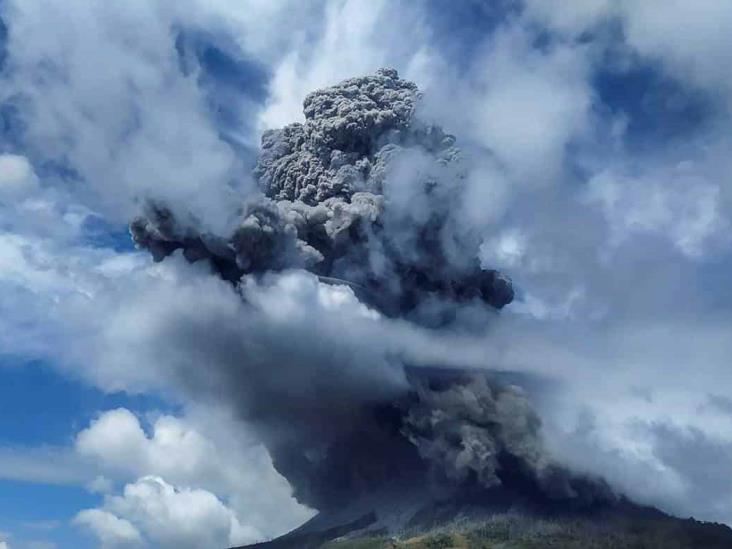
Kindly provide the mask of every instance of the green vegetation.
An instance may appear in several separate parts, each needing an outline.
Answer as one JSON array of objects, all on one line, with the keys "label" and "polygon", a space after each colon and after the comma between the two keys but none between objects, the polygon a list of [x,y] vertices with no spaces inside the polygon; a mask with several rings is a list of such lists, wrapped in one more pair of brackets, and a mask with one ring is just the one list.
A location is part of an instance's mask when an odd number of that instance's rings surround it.
[{"label": "green vegetation", "polygon": [[609,517],[603,520],[586,520],[570,519],[544,520],[511,515],[501,515],[482,522],[460,522],[425,533],[409,532],[393,537],[365,537],[334,540],[324,545],[323,549],[718,549],[731,547],[729,533],[724,527],[688,520],[672,519],[668,517],[641,518],[632,520]]}]

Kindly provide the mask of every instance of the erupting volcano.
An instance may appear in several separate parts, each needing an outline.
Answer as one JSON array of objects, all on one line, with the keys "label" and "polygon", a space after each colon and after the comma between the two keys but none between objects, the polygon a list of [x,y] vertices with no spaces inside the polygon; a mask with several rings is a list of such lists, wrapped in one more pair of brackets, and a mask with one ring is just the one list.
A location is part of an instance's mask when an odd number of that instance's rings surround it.
[{"label": "erupting volcano", "polygon": [[[425,334],[470,334],[487,323],[501,323],[500,309],[513,301],[514,289],[508,276],[479,261],[481,238],[466,215],[466,180],[477,172],[475,158],[458,148],[456,138],[420,117],[420,93],[415,84],[400,78],[394,69],[381,69],[373,75],[353,78],[310,94],[304,100],[305,121],[264,133],[261,154],[254,172],[261,192],[244,198],[229,234],[210,234],[194,217],[159,202],[147,204],[145,215],[131,222],[133,240],[160,262],[180,250],[188,261],[208,264],[212,274],[232,283],[251,321],[235,344],[219,350],[227,359],[209,363],[215,376],[225,378],[231,400],[245,422],[253,426],[270,453],[275,467],[290,483],[297,499],[320,513],[307,524],[270,545],[274,547],[318,547],[330,538],[346,535],[391,534],[410,529],[426,529],[457,518],[479,520],[509,511],[531,516],[646,516],[666,521],[662,514],[632,505],[601,479],[571,470],[554,460],[543,444],[542,419],[532,405],[532,394],[544,382],[528,373],[492,372],[488,358],[481,370],[417,361],[378,340],[387,332],[413,327]],[[274,293],[291,284],[302,284],[335,312],[348,304],[348,316],[314,317],[311,326],[293,338],[278,330],[278,322],[254,328],[260,304],[254,289]],[[342,321],[364,327],[341,337]]]}]

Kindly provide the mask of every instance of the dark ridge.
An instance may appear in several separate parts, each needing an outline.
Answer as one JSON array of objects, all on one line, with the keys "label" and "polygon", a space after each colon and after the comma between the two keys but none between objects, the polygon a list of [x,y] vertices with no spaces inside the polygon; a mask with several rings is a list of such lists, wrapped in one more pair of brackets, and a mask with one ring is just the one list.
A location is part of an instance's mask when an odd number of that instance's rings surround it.
[{"label": "dark ridge", "polygon": [[309,533],[299,533],[299,529],[271,541],[246,546],[242,546],[232,549],[242,549],[243,547],[254,548],[283,549],[315,549],[321,547],[324,543],[337,538],[354,531],[360,530],[367,527],[375,522],[376,518],[375,514],[371,512],[349,523],[327,529],[321,532]]}]

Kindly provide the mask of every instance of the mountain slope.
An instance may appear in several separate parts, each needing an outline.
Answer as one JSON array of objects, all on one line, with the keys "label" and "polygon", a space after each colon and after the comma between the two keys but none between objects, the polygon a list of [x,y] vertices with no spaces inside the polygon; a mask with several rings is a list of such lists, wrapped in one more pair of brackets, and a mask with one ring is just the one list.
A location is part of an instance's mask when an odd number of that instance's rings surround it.
[{"label": "mountain slope", "polygon": [[589,509],[571,509],[566,507],[553,511],[512,502],[508,507],[482,502],[453,501],[431,502],[420,508],[407,521],[395,526],[400,521],[392,520],[389,526],[383,511],[370,511],[351,521],[333,524],[330,518],[319,515],[298,529],[275,540],[248,546],[252,548],[271,549],[427,549],[450,548],[513,549],[732,549],[732,529],[724,525],[672,517],[654,508],[641,506],[620,498],[617,502]]},{"label": "mountain slope", "polygon": [[576,518],[534,519],[517,515],[497,515],[491,519],[480,522],[459,522],[422,533],[415,532],[399,536],[365,536],[339,539],[320,545],[325,549],[425,549],[448,548],[519,549],[720,549],[732,547],[732,530],[722,525],[698,522],[692,519],[683,520],[665,516],[636,518],[608,517],[603,521]]}]

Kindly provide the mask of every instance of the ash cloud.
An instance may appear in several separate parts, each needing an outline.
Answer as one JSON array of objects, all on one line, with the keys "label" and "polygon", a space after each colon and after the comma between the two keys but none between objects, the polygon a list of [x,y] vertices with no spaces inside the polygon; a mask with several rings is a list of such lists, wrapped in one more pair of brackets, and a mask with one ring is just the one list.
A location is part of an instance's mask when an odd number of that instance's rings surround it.
[{"label": "ash cloud", "polygon": [[[209,366],[209,371],[183,370],[189,389],[227,398],[258,431],[279,471],[289,480],[298,500],[320,511],[330,511],[394,486],[413,487],[435,486],[450,493],[520,488],[542,498],[611,497],[602,486],[578,479],[552,462],[541,441],[541,422],[524,392],[486,374],[411,367],[386,340],[385,333],[417,327],[423,330],[459,330],[455,315],[466,306],[497,310],[511,302],[514,291],[507,275],[480,266],[480,236],[474,234],[462,211],[464,184],[472,161],[456,147],[454,137],[418,118],[419,90],[391,69],[381,69],[375,75],[353,78],[305,97],[305,122],[264,133],[261,153],[255,172],[262,194],[243,198],[234,227],[228,234],[216,235],[202,231],[199,219],[177,216],[163,203],[150,203],[130,227],[135,242],[161,261],[180,250],[189,263],[205,264],[237,290],[230,297],[239,301],[229,321],[175,335],[186,344],[177,353],[191,352]],[[305,312],[287,307],[288,296],[305,292]]]},{"label": "ash cloud", "polygon": [[514,386],[491,385],[485,377],[469,377],[462,383],[451,383],[442,390],[435,390],[422,380],[417,382],[418,403],[410,407],[406,415],[403,430],[409,439],[418,449],[421,456],[444,471],[448,478],[462,482],[473,476],[487,489],[501,484],[498,458],[502,452],[510,453],[534,470],[539,471],[545,466],[546,458],[542,450],[539,432],[541,422],[521,389]]},{"label": "ash cloud", "polygon": [[[372,76],[349,79],[336,86],[311,93],[304,100],[305,124],[292,124],[282,129],[266,131],[262,139],[262,151],[256,171],[265,194],[277,200],[301,201],[313,205],[333,197],[349,198],[357,190],[382,193],[385,164],[397,145],[417,136],[411,124],[419,94],[415,84],[398,78],[397,72],[392,69],[382,69]],[[436,129],[435,143],[430,144],[444,150],[450,148],[454,140]],[[420,146],[430,145],[423,139],[419,139]]]},{"label": "ash cloud", "polygon": [[332,87],[309,94],[303,103],[307,121],[264,133],[261,154],[255,173],[263,193],[243,203],[236,226],[228,236],[202,233],[196,220],[178,219],[164,204],[149,204],[147,213],[131,223],[132,238],[158,261],[180,248],[190,261],[208,259],[219,274],[235,283],[242,275],[303,267],[320,276],[346,280],[378,297],[381,310],[395,316],[418,308],[433,299],[461,302],[479,299],[498,309],[514,299],[510,279],[494,270],[481,268],[478,253],[480,243],[459,218],[460,185],[467,171],[467,162],[455,146],[455,138],[433,125],[421,122],[414,114],[420,95],[415,85],[399,78],[395,70],[383,69],[372,76],[350,79]]}]

